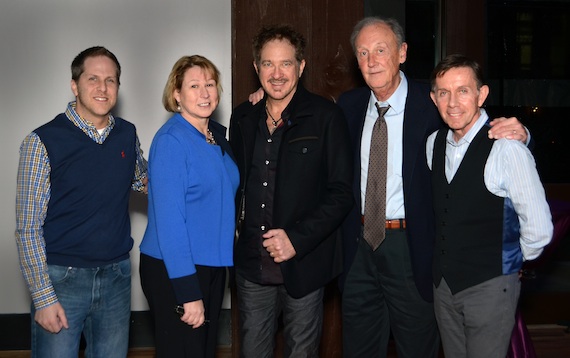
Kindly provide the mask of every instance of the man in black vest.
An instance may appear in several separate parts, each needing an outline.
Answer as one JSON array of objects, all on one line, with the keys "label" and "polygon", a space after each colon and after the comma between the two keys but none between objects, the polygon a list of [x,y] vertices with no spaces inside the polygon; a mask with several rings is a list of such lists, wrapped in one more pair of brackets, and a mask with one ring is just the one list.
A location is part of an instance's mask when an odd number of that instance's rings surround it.
[{"label": "man in black vest", "polygon": [[477,63],[461,55],[449,55],[437,65],[431,76],[431,97],[449,130],[438,130],[427,139],[426,150],[428,165],[432,171],[432,187],[436,229],[433,261],[434,295],[434,308],[440,331],[445,355],[451,357],[505,357],[513,328],[520,287],[518,274],[524,260],[536,259],[551,239],[553,228],[550,212],[532,155],[525,145],[517,141],[505,139],[488,139],[489,118],[482,106],[489,92],[488,86],[483,85],[481,71]]},{"label": "man in black vest", "polygon": [[134,125],[110,114],[117,100],[121,69],[115,55],[103,47],[91,47],[82,52],[73,60],[71,88],[77,99],[69,103],[65,111],[27,136],[21,146],[17,181],[16,218],[17,223],[16,236],[21,268],[32,297],[32,357],[77,357],[82,332],[87,343],[85,355],[91,357],[126,357],[128,349],[131,289],[131,269],[129,254],[132,244],[128,206],[130,190],[146,191],[146,161],[143,157]]}]

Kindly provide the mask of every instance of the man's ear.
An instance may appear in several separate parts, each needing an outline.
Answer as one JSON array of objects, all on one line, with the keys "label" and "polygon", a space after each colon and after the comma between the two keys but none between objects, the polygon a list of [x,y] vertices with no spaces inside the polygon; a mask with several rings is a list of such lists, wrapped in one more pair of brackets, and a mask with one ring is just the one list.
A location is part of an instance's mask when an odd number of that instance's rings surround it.
[{"label": "man's ear", "polygon": [[482,106],[488,96],[490,90],[488,86],[487,85],[483,85],[479,90],[479,94],[478,105],[479,107],[483,107]]},{"label": "man's ear", "polygon": [[77,83],[76,84],[75,80],[71,80],[71,88],[74,95],[76,97],[78,96]]},{"label": "man's ear", "polygon": [[435,93],[432,91],[430,91],[430,98],[431,98],[433,102],[436,106],[437,108],[437,105],[435,97]]},{"label": "man's ear", "polygon": [[407,59],[407,52],[408,44],[405,42],[403,42],[399,50],[399,62],[400,64],[404,64]]}]

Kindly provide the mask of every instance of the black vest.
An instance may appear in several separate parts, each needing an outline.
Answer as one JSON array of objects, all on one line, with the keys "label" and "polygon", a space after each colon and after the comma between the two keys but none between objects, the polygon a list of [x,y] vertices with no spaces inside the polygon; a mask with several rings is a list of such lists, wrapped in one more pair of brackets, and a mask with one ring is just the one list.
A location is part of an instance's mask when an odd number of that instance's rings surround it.
[{"label": "black vest", "polygon": [[433,270],[434,283],[438,287],[443,276],[453,294],[498,276],[502,275],[502,244],[504,199],[489,192],[484,183],[484,169],[494,141],[487,137],[487,129],[485,125],[477,134],[470,145],[452,181],[448,185],[445,173],[446,130],[439,130],[434,145],[432,165],[432,184],[436,225],[436,233]]},{"label": "black vest", "polygon": [[136,133],[133,125],[119,118],[115,118],[115,126],[102,144],[98,144],[70,121],[65,114],[60,114],[55,119],[35,130],[47,150],[51,169],[50,173],[51,193],[45,221],[43,228],[48,264],[79,267],[95,267],[117,262],[127,258],[133,243],[130,233],[130,221],[128,211],[129,194],[134,174],[136,155]]}]

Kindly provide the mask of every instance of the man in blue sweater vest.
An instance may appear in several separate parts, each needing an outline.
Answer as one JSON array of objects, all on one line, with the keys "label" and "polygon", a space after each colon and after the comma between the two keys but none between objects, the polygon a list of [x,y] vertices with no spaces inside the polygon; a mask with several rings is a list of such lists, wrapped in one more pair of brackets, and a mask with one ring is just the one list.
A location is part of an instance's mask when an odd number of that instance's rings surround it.
[{"label": "man in blue sweater vest", "polygon": [[535,259],[551,240],[553,229],[550,211],[535,165],[534,158],[526,146],[518,141],[503,139],[488,139],[489,118],[482,106],[489,92],[489,87],[483,84],[481,68],[476,62],[462,55],[449,55],[437,65],[431,76],[431,97],[444,121],[450,127],[435,132],[428,137],[426,148],[427,163],[432,172],[431,177],[435,219],[435,248],[433,257],[434,307],[446,357],[505,357],[509,346],[520,289],[519,274],[523,261]]},{"label": "man in blue sweater vest", "polygon": [[110,114],[117,101],[121,68],[115,55],[103,47],[92,47],[81,52],[73,61],[71,87],[76,99],[68,104],[66,111],[28,135],[21,145],[17,184],[16,211],[16,238],[22,271],[32,296],[32,357],[77,357],[82,332],[86,341],[86,357],[123,357],[127,355],[130,312],[131,269],[129,255],[133,242],[131,237],[128,204],[130,190],[146,191],[146,177],[147,163],[143,157],[134,125]]}]

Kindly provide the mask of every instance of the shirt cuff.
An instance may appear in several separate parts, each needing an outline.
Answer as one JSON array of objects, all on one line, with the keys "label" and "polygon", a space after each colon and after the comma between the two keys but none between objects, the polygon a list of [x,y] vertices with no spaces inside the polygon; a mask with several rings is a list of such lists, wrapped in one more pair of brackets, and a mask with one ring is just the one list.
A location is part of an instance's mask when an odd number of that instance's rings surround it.
[{"label": "shirt cuff", "polygon": [[58,299],[52,286],[50,286],[38,290],[32,293],[31,295],[34,306],[37,310],[47,307],[58,302]]},{"label": "shirt cuff", "polygon": [[179,304],[196,301],[202,299],[203,297],[200,287],[198,278],[196,272],[195,274],[179,278],[171,279],[171,280],[176,298]]}]

